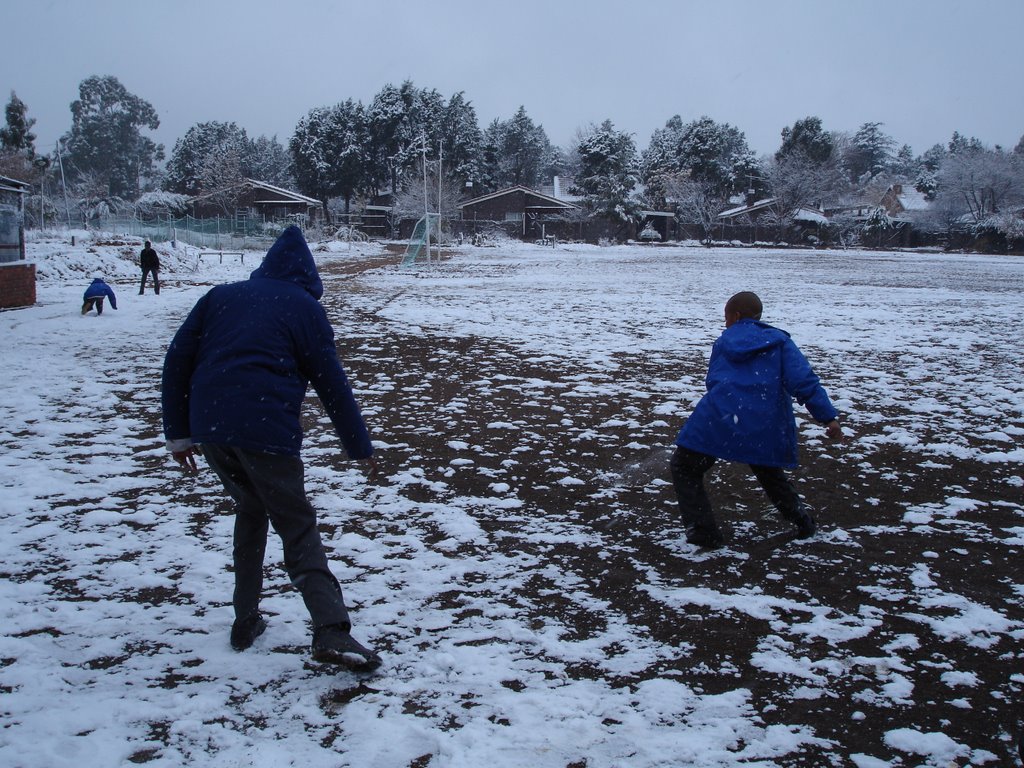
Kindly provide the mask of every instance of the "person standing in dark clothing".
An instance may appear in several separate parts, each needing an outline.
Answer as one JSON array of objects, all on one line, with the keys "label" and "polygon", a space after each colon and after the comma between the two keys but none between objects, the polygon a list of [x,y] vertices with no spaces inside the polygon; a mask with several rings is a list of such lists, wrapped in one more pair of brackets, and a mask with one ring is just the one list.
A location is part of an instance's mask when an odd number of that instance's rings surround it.
[{"label": "person standing in dark clothing", "polygon": [[292,225],[279,236],[249,280],[214,287],[199,300],[172,340],[165,358],[162,382],[163,426],[169,452],[187,471],[196,472],[195,454],[202,454],[235,502],[233,623],[230,640],[236,651],[248,649],[267,627],[259,608],[263,582],[263,563],[269,524],[282,540],[286,570],[302,597],[313,623],[312,656],[317,661],[340,664],[355,670],[373,670],[381,664],[380,656],[351,637],[351,624],[339,583],[332,574],[317,526],[316,513],[304,493],[304,466],[299,453],[302,441],[301,410],[308,384],[312,383],[350,459],[365,460],[371,475],[376,471],[371,440],[336,350],[333,330],[319,301],[324,291],[311,253],[299,228]]},{"label": "person standing in dark clothing", "polygon": [[147,276],[151,273],[153,277],[154,291],[158,296],[160,292],[159,275],[160,264],[157,252],[151,246],[151,242],[147,240],[140,255],[140,266],[142,271],[142,275],[139,295],[144,295]]}]

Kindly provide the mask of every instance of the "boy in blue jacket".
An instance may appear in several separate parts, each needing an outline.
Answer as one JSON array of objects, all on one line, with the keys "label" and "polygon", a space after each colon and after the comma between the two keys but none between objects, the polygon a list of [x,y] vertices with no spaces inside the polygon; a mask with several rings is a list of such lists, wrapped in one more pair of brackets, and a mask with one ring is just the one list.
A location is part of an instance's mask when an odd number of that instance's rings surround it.
[{"label": "boy in blue jacket", "polygon": [[235,502],[233,624],[229,641],[237,651],[250,647],[267,626],[259,610],[263,581],[263,564],[269,523],[282,539],[286,569],[294,586],[300,591],[313,623],[312,656],[317,660],[367,671],[381,664],[378,654],[355,641],[341,589],[331,571],[317,527],[316,514],[305,495],[300,414],[307,387],[311,382],[349,457],[367,461],[371,474],[375,468],[370,437],[335,349],[334,332],[319,301],[324,290],[307,243],[298,227],[291,226],[282,233],[248,280],[214,287],[199,300],[174,337],[165,358],[162,385],[163,425],[169,451],[187,471],[196,471],[197,446]]},{"label": "boy in blue jacket", "polygon": [[115,311],[117,309],[116,300],[116,295],[112,289],[104,280],[101,274],[95,273],[92,281],[85,291],[83,297],[83,305],[80,314],[85,315],[95,307],[97,315],[101,315],[103,311],[103,304],[104,298],[109,298],[111,306]]},{"label": "boy in blue jacket", "polygon": [[842,439],[843,435],[835,410],[812,367],[786,332],[760,321],[763,303],[753,292],[740,292],[728,299],[724,312],[726,329],[713,346],[706,381],[706,392],[678,434],[670,469],[689,543],[708,549],[720,545],[723,539],[715,520],[702,478],[718,459],[746,463],[784,519],[794,523],[799,538],[809,538],[818,527],[783,470],[797,466],[797,435],[792,399],[805,406],[816,420],[825,425],[830,439]]}]

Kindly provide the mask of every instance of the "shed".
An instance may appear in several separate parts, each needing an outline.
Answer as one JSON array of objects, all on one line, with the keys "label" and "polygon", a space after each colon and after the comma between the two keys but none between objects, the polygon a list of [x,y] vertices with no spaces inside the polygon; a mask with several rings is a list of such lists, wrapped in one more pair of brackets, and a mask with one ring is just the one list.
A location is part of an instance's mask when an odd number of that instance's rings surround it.
[{"label": "shed", "polygon": [[26,261],[24,233],[24,196],[30,187],[28,183],[0,175],[0,309],[30,306],[36,302],[35,264]]}]

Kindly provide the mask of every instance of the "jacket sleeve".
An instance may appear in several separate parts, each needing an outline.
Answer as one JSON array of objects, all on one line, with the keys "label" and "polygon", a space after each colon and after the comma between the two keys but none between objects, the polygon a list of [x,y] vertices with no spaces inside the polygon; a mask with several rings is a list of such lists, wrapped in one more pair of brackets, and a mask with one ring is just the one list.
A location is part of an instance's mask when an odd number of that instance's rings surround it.
[{"label": "jacket sleeve", "polygon": [[105,288],[105,292],[108,297],[110,301],[111,307],[116,310],[117,308],[116,296],[112,288],[108,284]]},{"label": "jacket sleeve", "polygon": [[364,421],[346,375],[337,354],[333,330],[322,307],[316,302],[315,313],[307,338],[301,341],[297,353],[300,367],[319,397],[349,457],[353,459],[362,459],[373,455],[373,447]]},{"label": "jacket sleeve", "polygon": [[818,377],[805,357],[792,340],[787,338],[782,347],[782,369],[783,385],[787,392],[806,408],[817,421],[827,423],[836,418],[838,414],[830,400]]},{"label": "jacket sleeve", "polygon": [[190,437],[190,421],[189,417],[191,377],[195,366],[203,325],[206,303],[205,295],[195,306],[175,335],[166,353],[162,375],[162,417],[165,438],[169,441]]}]

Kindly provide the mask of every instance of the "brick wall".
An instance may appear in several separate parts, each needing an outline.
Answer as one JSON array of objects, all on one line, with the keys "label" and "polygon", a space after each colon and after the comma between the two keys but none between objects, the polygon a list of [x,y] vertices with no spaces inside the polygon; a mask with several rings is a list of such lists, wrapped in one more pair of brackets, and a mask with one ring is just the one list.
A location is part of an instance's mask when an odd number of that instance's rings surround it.
[{"label": "brick wall", "polygon": [[34,263],[20,263],[0,264],[0,309],[32,306],[36,300],[36,268]]}]

